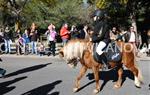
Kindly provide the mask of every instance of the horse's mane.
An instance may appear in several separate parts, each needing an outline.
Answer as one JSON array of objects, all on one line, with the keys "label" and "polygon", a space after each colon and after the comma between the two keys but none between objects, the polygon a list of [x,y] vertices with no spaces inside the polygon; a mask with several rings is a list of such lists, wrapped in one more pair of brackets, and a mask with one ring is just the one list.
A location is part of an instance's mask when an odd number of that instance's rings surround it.
[{"label": "horse's mane", "polygon": [[63,51],[63,57],[67,60],[71,60],[75,58],[82,58],[84,51],[88,49],[88,41],[81,39],[74,39],[70,40],[62,49]]}]

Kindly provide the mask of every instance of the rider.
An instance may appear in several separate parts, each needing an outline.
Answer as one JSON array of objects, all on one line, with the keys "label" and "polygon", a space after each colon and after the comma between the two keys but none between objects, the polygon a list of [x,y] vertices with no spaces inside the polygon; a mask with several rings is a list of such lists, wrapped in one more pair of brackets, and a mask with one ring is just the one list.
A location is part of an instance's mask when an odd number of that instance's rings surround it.
[{"label": "rider", "polygon": [[97,11],[96,9],[92,15],[92,17],[94,21],[93,25],[94,27],[94,31],[91,39],[90,40],[94,43],[98,43],[98,45],[96,49],[96,53],[97,53],[99,59],[101,59],[101,61],[104,65],[105,63],[108,68],[112,67],[110,66],[104,53],[103,50],[108,44],[110,42],[109,29],[107,21],[107,15],[105,11],[103,10],[97,9]]}]

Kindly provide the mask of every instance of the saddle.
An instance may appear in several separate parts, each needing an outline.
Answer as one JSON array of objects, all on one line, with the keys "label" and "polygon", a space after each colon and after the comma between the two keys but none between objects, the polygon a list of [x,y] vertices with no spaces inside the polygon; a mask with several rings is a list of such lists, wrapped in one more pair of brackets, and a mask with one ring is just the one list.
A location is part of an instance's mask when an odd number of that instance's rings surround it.
[{"label": "saddle", "polygon": [[[107,62],[119,62],[121,59],[121,53],[118,46],[117,46],[115,42],[112,42],[108,44],[103,50],[105,55],[107,59]],[[96,51],[96,50],[98,43],[94,43],[93,48],[93,56],[96,62],[97,60],[98,63],[102,63],[102,59],[98,59],[100,58],[97,56],[99,56],[97,52]]]}]

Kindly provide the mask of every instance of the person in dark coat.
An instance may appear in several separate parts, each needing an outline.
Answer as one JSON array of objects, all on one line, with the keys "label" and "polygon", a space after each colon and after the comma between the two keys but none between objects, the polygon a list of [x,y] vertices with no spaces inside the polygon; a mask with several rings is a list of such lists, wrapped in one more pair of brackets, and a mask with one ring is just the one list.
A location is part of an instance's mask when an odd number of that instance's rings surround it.
[{"label": "person in dark coat", "polygon": [[38,37],[37,33],[38,35],[35,23],[32,23],[31,27],[30,36],[31,43],[32,51],[31,50],[32,54],[37,54],[37,41]]},{"label": "person in dark coat", "polygon": [[12,42],[11,37],[12,35],[10,30],[9,27],[6,27],[4,33],[5,47],[5,53],[11,53],[11,49],[10,45]]},{"label": "person in dark coat", "polygon": [[92,16],[92,17],[94,21],[93,25],[94,27],[94,31],[91,39],[90,40],[94,43],[98,43],[98,45],[96,49],[96,53],[99,55],[99,59],[102,59],[102,63],[106,64],[108,67],[109,69],[110,67],[110,66],[107,61],[107,59],[103,51],[103,50],[107,45],[110,41],[109,30],[109,29],[106,17],[106,12],[103,10],[98,10],[100,9],[96,10],[95,10]]}]

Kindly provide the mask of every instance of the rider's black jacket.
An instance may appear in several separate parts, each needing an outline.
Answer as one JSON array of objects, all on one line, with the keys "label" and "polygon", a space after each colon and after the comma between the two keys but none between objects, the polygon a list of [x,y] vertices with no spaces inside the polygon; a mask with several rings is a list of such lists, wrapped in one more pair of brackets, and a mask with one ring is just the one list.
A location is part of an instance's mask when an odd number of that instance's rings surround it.
[{"label": "rider's black jacket", "polygon": [[109,43],[110,42],[109,29],[108,24],[106,20],[102,20],[100,21],[98,20],[93,23],[94,28],[94,32],[92,36],[92,42],[96,43],[102,41],[106,42],[104,43]]}]

